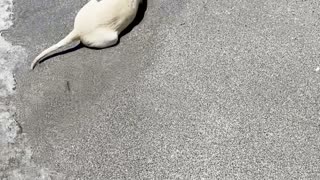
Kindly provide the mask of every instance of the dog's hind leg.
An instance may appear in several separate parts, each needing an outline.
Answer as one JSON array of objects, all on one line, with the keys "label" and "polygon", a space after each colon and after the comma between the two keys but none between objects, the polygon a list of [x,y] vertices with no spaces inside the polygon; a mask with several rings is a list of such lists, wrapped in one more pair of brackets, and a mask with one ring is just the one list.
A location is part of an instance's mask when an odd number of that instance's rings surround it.
[{"label": "dog's hind leg", "polygon": [[92,48],[104,48],[109,47],[116,44],[118,41],[118,33],[114,31],[108,30],[101,28],[99,28],[88,34],[87,34],[82,37],[81,38],[81,42],[85,45]]}]

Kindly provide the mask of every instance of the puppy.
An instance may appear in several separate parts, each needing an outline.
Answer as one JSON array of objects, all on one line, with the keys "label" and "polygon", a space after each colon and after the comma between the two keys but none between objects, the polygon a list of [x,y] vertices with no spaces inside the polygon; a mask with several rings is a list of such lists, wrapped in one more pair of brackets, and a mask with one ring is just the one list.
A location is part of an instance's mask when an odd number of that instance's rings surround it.
[{"label": "puppy", "polygon": [[56,44],[50,47],[39,54],[33,61],[31,65],[32,70],[40,60],[47,55],[52,52],[72,42],[77,41],[81,41],[85,45],[89,47],[96,48],[104,48],[109,47],[117,43],[119,34],[133,21],[137,13],[139,5],[142,0],[90,0],[86,5],[81,8],[76,17],[74,23],[74,28],[66,37]]}]

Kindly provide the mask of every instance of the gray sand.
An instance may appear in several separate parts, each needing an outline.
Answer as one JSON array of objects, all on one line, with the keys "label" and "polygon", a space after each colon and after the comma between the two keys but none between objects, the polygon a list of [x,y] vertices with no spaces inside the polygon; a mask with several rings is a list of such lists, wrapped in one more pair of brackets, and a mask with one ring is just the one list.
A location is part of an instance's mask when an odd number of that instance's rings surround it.
[{"label": "gray sand", "polygon": [[57,42],[70,31],[76,13],[87,0],[40,0],[22,0],[15,3],[15,26],[9,36],[10,40],[27,48],[29,55],[27,62],[17,70],[17,91],[18,119],[32,146],[34,155],[34,161],[38,164],[65,175],[67,179],[90,179],[94,180],[119,179],[320,179],[320,85],[319,56],[320,6],[318,1],[286,1],[282,0],[256,1],[207,0],[197,1],[149,0],[147,10],[143,20],[129,33],[122,37],[120,43],[116,47],[100,50],[84,48],[51,58],[38,66],[33,72],[28,69],[33,58],[45,48]]}]

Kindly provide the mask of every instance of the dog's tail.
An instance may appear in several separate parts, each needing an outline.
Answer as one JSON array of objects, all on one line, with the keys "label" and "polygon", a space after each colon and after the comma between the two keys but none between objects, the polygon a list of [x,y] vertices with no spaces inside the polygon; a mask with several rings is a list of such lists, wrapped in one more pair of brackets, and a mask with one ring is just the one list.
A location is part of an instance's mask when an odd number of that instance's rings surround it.
[{"label": "dog's tail", "polygon": [[44,57],[50,53],[54,51],[75,41],[80,39],[78,33],[74,30],[70,32],[66,37],[56,44],[50,47],[39,54],[33,61],[31,65],[31,69],[35,69],[34,68],[39,61]]}]

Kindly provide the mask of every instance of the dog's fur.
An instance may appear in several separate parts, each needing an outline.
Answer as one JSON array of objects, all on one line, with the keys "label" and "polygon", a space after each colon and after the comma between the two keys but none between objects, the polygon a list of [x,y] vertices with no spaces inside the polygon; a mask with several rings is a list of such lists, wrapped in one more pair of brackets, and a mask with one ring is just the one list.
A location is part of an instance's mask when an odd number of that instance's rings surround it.
[{"label": "dog's fur", "polygon": [[75,19],[74,25],[74,29],[63,39],[61,41],[45,50],[37,56],[34,60],[31,65],[32,70],[40,60],[47,55],[52,52],[72,42],[77,41],[81,41],[85,45],[89,47],[96,48],[104,48],[109,47],[117,43],[119,34],[133,21],[137,13],[138,7],[142,0],[90,0],[78,13]]}]

